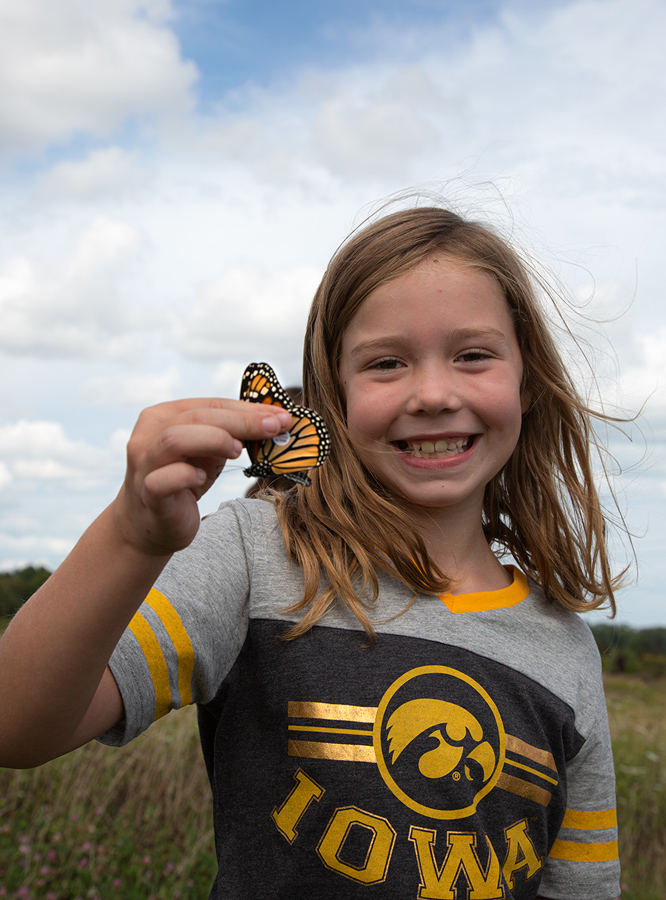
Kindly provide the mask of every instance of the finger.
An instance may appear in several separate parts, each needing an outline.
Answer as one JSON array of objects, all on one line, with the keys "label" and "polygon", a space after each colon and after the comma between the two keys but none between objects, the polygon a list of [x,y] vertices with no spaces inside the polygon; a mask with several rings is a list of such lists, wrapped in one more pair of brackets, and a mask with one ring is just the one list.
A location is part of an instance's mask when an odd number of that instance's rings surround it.
[{"label": "finger", "polygon": [[206,477],[201,489],[202,496],[215,482],[223,470],[226,463],[227,459],[220,457],[187,457],[187,464],[205,473]]},{"label": "finger", "polygon": [[146,450],[142,467],[149,471],[154,470],[178,461],[186,461],[190,459],[208,459],[217,460],[236,459],[242,451],[242,443],[230,433],[227,429],[213,425],[189,424],[171,425],[161,432]]},{"label": "finger", "polygon": [[171,419],[161,423],[166,426],[187,424],[212,426],[226,430],[239,441],[258,439],[274,436],[279,433],[288,430],[292,423],[292,417],[289,412],[279,407],[241,401],[222,401],[226,405],[213,407],[187,406]]},{"label": "finger", "polygon": [[213,483],[227,459],[236,459],[243,450],[243,442],[274,436],[290,427],[292,416],[280,408],[266,409],[260,404],[228,400],[212,401],[210,406],[201,406],[202,400],[185,400],[163,404],[143,411],[128,443],[128,474],[138,477],[137,490],[141,481],[150,472],[176,462],[200,461],[207,474],[206,490]]},{"label": "finger", "polygon": [[186,462],[176,462],[151,471],[147,474],[143,482],[144,498],[150,507],[154,507],[166,499],[174,497],[184,491],[190,491],[197,500],[205,491],[205,486],[209,476],[208,472],[202,467],[191,465]]},{"label": "finger", "polygon": [[233,406],[227,407],[220,411],[214,409],[212,421],[204,412],[204,420],[216,422],[227,428],[240,440],[256,439],[272,436],[290,429],[293,419],[291,413],[279,406],[241,401],[231,401]]},{"label": "finger", "polygon": [[153,414],[162,422],[180,420],[186,422],[215,424],[221,427],[229,427],[233,431],[234,427],[240,431],[236,436],[241,440],[273,435],[289,428],[292,421],[291,413],[279,406],[246,401],[217,398],[197,398],[173,401],[155,406],[143,412]]}]

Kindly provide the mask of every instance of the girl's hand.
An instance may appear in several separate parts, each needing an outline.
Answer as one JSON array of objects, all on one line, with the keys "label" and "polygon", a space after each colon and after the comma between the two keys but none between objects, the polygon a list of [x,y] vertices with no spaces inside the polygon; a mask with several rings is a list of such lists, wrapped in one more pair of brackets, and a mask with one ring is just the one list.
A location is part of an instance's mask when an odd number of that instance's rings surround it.
[{"label": "girl's hand", "polygon": [[291,427],[292,416],[278,407],[234,400],[214,399],[195,399],[164,403],[142,411],[129,441],[127,471],[123,486],[112,506],[114,524],[120,538],[142,553],[156,556],[169,555],[187,546],[197,533],[200,519],[197,502],[217,479],[227,460],[239,458],[244,441],[277,435]]}]

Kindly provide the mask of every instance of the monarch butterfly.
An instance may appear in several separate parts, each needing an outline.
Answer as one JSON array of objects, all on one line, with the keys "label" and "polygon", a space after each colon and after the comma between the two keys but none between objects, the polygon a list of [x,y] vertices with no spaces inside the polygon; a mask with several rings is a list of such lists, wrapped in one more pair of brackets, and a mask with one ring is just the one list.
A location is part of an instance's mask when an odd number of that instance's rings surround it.
[{"label": "monarch butterfly", "polygon": [[308,487],[312,483],[305,471],[320,466],[326,459],[330,451],[330,439],[323,419],[318,413],[302,406],[296,405],[280,384],[273,370],[267,363],[250,363],[243,374],[240,396],[241,400],[279,406],[290,412],[293,418],[290,430],[272,438],[244,442],[252,465],[243,471],[247,477],[260,477],[281,476]]}]

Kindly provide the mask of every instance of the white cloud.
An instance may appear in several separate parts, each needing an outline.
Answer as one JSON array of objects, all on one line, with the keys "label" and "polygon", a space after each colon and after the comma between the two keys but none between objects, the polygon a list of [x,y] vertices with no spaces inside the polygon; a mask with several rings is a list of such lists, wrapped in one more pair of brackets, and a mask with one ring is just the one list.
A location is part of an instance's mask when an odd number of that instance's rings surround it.
[{"label": "white cloud", "polygon": [[172,366],[160,373],[123,373],[110,376],[97,376],[92,378],[82,387],[81,396],[88,403],[99,406],[129,406],[138,409],[176,398],[182,394],[182,380],[178,367]]},{"label": "white cloud", "polygon": [[457,98],[448,91],[421,61],[402,66],[369,64],[325,72],[308,72],[295,82],[275,88],[247,88],[239,108],[238,97],[232,96],[228,105],[221,103],[213,115],[200,123],[198,145],[201,150],[218,158],[221,154],[236,164],[251,165],[255,176],[275,185],[316,185],[325,190],[346,181],[346,189],[355,181],[362,181],[364,186],[399,182],[403,184],[412,180],[419,164],[436,156],[441,158],[451,116],[457,116]]},{"label": "white cloud", "polygon": [[412,31],[403,37],[388,38],[384,52],[356,65],[326,70],[312,65],[300,80],[235,92],[202,127],[201,146],[235,161],[251,164],[257,176],[276,183],[289,177],[295,185],[303,180],[349,184],[359,178],[369,190],[392,190],[410,181],[437,178],[470,165],[485,174],[519,170],[525,179],[580,202],[581,194],[611,199],[619,186],[648,202],[650,185],[661,197],[665,161],[653,141],[664,142],[664,118],[656,115],[653,99],[666,89],[666,72],[659,37],[666,27],[666,7],[658,0],[639,0],[638,8],[625,0],[584,0],[544,6],[505,3],[505,12],[494,25],[479,23],[465,40],[452,47],[446,24],[432,26],[426,35]]},{"label": "white cloud", "polygon": [[61,199],[67,201],[74,199],[79,200],[94,201],[111,196],[126,195],[131,191],[135,193],[142,190],[150,180],[149,172],[138,164],[136,154],[130,153],[117,146],[109,146],[92,152],[82,160],[65,160],[54,165],[42,178],[37,193],[41,202]]},{"label": "white cloud", "polygon": [[0,490],[8,486],[12,481],[12,477],[11,473],[9,469],[4,462],[0,461]]},{"label": "white cloud", "polygon": [[368,82],[367,73],[362,73],[358,82],[353,73],[348,73],[342,90],[320,104],[312,135],[312,151],[317,160],[326,164],[336,176],[356,178],[381,177],[410,179],[413,161],[442,147],[441,133],[428,120],[428,111],[436,108],[447,109],[447,102],[440,88],[420,66],[410,67],[387,73],[382,85],[375,89]]},{"label": "white cloud", "polygon": [[22,421],[0,427],[0,454],[5,457],[37,459],[46,455],[69,458],[72,454],[83,456],[88,449],[84,443],[75,444],[66,438],[62,424],[55,422],[39,422]]},{"label": "white cloud", "polygon": [[131,434],[131,430],[125,428],[121,428],[114,431],[109,441],[109,449],[115,458],[120,458],[125,459],[127,444]]},{"label": "white cloud", "polygon": [[[640,275],[633,314],[611,331],[621,366],[597,371],[610,397],[633,403],[666,377],[661,254],[666,183],[666,119],[658,114],[666,85],[661,36],[666,28],[666,7],[661,0],[560,0],[540,5],[508,0],[496,20],[478,19],[468,32],[432,27],[382,34],[354,64],[323,68],[316,58],[294,78],[282,72],[274,84],[234,89],[203,117],[191,110],[195,68],[184,62],[170,25],[168,0],[0,0],[0,140],[5,151],[38,150],[81,134],[113,136],[59,155],[36,174],[27,168],[2,181],[4,203],[0,215],[0,340],[3,392],[0,419],[0,482],[3,510],[0,558],[31,562],[56,558],[110,497],[122,475],[127,429],[118,430],[108,439],[72,440],[72,431],[54,420],[77,422],[77,435],[96,434],[128,421],[120,404],[142,406],[178,393],[199,395],[202,386],[235,398],[245,363],[262,358],[274,365],[285,385],[300,379],[300,346],[308,304],[330,253],[368,205],[413,183],[443,184],[463,208],[507,227],[546,248],[545,259],[570,255],[597,279],[600,317],[611,300],[614,314],[633,296],[634,256],[639,258]],[[247,489],[239,460],[227,468],[203,506]],[[657,484],[639,473],[626,491],[630,508],[637,493],[663,505]],[[571,265],[564,279],[574,291],[591,276]],[[662,527],[645,554],[661,565]],[[663,393],[653,401],[657,423],[666,421]],[[154,129],[155,117],[173,116],[179,127]],[[151,142],[134,140],[133,121],[144,136],[150,128]],[[109,374],[108,358],[122,361],[124,368]],[[21,388],[13,388],[15,368],[23,375]],[[19,511],[29,526],[12,528]],[[20,434],[17,419],[32,419]],[[659,451],[665,428],[653,439]],[[473,187],[489,181],[501,189]]]},{"label": "white cloud", "polygon": [[211,380],[211,385],[213,389],[219,396],[224,397],[237,398],[239,394],[242,377],[245,367],[252,361],[263,361],[261,360],[251,360],[239,361],[226,359],[217,366]]},{"label": "white cloud", "polygon": [[645,403],[648,418],[654,416],[663,421],[666,414],[666,326],[661,325],[651,334],[638,333],[634,337],[635,356],[638,360],[632,365],[626,366],[621,374],[621,390],[623,396],[639,406]]},{"label": "white cloud", "polygon": [[138,233],[125,223],[100,217],[90,223],[80,236],[68,259],[51,261],[33,260],[23,255],[6,261],[0,273],[0,348],[16,353],[36,353],[53,356],[84,357],[120,356],[138,348],[136,337],[130,333],[134,322],[126,297],[120,292],[120,284],[140,255],[143,243]]},{"label": "white cloud", "polygon": [[15,482],[59,482],[71,489],[86,490],[93,486],[105,483],[111,475],[116,473],[118,468],[117,449],[98,448],[84,441],[73,441],[69,439],[60,423],[44,421],[21,421],[0,427],[0,462]]},{"label": "white cloud", "polygon": [[13,534],[0,532],[0,545],[3,549],[4,557],[0,557],[0,571],[5,572],[17,570],[29,565],[45,565],[52,568],[54,559],[63,559],[72,548],[74,541],[55,537],[49,537],[39,533],[28,536],[17,536]]},{"label": "white cloud", "polygon": [[30,481],[59,481],[73,483],[82,477],[80,467],[72,465],[69,466],[52,459],[37,459],[35,460],[17,460],[13,467],[15,476],[19,479]]},{"label": "white cloud", "polygon": [[0,12],[0,142],[3,152],[38,149],[55,141],[66,141],[78,134],[107,135],[133,117],[160,116],[170,118],[181,114],[192,106],[191,89],[198,75],[194,63],[182,61],[178,44],[166,21],[171,7],[165,0],[3,0]]},{"label": "white cloud", "polygon": [[287,270],[267,271],[234,268],[203,285],[192,309],[173,321],[170,332],[172,343],[185,355],[200,359],[251,358],[259,349],[272,348],[274,358],[300,357],[302,337],[311,300],[322,273],[315,266],[299,266]]}]

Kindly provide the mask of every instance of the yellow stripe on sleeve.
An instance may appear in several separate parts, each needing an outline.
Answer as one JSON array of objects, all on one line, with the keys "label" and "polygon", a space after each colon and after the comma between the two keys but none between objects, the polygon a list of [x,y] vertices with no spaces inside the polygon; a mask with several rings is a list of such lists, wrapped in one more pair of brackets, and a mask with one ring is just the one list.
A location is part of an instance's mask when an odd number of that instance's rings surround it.
[{"label": "yellow stripe on sleeve", "polygon": [[597,830],[613,828],[617,826],[617,819],[616,808],[605,810],[587,811],[571,809],[567,809],[562,823],[562,827],[580,830]]},{"label": "yellow stripe on sleeve", "polygon": [[594,862],[606,862],[618,859],[618,841],[593,843],[584,843],[557,839],[550,852],[549,858],[567,861]]},{"label": "yellow stripe on sleeve", "polygon": [[159,617],[173,643],[177,654],[178,666],[178,683],[181,705],[188,705],[193,702],[192,691],[192,680],[194,668],[194,650],[188,634],[177,612],[165,595],[153,588],[145,600]]},{"label": "yellow stripe on sleeve", "polygon": [[148,666],[153,684],[156,698],[153,722],[162,717],[169,711],[171,703],[171,694],[167,667],[161,647],[150,625],[141,613],[137,612],[132,619],[128,627],[139,642]]}]

